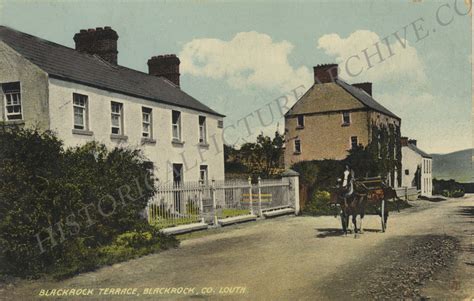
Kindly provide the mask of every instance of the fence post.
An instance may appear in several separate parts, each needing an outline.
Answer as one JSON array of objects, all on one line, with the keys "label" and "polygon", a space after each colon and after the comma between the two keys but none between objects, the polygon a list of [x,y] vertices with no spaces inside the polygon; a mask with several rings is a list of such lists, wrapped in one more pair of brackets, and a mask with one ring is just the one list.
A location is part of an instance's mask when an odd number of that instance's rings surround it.
[{"label": "fence post", "polygon": [[288,178],[289,184],[290,184],[289,189],[289,203],[291,204],[293,200],[294,203],[295,215],[299,214],[300,210],[300,206],[299,187],[299,173],[291,169],[287,169],[282,175],[281,174],[282,178]]},{"label": "fence post", "polygon": [[199,187],[198,191],[200,212],[201,222],[203,223],[205,222],[204,215],[203,198],[204,180],[200,179],[202,180],[199,180]]},{"label": "fence post", "polygon": [[213,212],[214,218],[213,216],[214,222],[214,226],[216,226],[218,225],[218,221],[216,201],[216,194],[215,185],[215,181],[216,180],[212,179],[211,190],[212,200]]},{"label": "fence post", "polygon": [[249,189],[249,198],[250,212],[252,216],[254,214],[253,210],[253,206],[252,189],[252,185],[251,178],[249,175],[248,179]]},{"label": "fence post", "polygon": [[261,200],[261,179],[259,175],[258,180],[258,198],[259,212],[259,216],[262,217],[263,217],[262,211]]}]

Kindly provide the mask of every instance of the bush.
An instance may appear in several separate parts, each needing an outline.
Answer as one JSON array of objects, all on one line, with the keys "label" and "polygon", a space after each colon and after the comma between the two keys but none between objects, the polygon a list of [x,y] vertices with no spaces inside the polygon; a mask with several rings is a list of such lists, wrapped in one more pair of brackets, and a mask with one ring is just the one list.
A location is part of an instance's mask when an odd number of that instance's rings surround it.
[{"label": "bush", "polygon": [[335,209],[330,204],[330,193],[326,191],[322,191],[318,190],[318,191],[314,192],[310,200],[303,209],[304,213],[312,215],[332,215],[335,213]]},{"label": "bush", "polygon": [[456,198],[463,197],[465,193],[463,185],[459,183],[454,180],[441,180],[433,179],[433,194],[440,194],[445,197],[452,197]]},{"label": "bush", "polygon": [[[33,276],[60,270],[62,275],[88,269],[98,264],[97,249],[115,242],[118,238],[126,240],[131,231],[144,231],[149,228],[147,222],[141,217],[141,213],[154,193],[154,180],[146,161],[139,151],[121,148],[115,148],[109,151],[105,146],[94,142],[77,148],[64,149],[62,142],[50,132],[41,132],[36,130],[0,127],[0,173],[2,177],[0,183],[0,259],[1,267],[5,272],[20,276]],[[142,233],[143,237],[129,237],[131,244],[142,240],[150,235]],[[163,238],[155,232],[150,232],[153,236],[150,245]]]}]

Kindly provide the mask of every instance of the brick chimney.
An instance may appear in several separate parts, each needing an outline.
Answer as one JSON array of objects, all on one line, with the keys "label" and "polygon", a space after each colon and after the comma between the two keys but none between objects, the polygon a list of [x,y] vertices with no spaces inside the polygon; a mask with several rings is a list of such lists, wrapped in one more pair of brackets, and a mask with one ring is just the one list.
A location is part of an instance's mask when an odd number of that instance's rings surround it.
[{"label": "brick chimney", "polygon": [[408,146],[408,137],[400,137],[400,142],[402,147],[404,146]]},{"label": "brick chimney", "polygon": [[314,67],[313,66],[314,74],[315,84],[321,84],[334,82],[338,77],[338,64],[321,64],[323,65],[318,65]]},{"label": "brick chimney", "polygon": [[117,48],[118,33],[110,27],[108,26],[103,27],[98,27],[94,29],[82,30],[74,35],[75,47],[77,51],[83,52],[94,55],[94,54],[99,56],[103,59],[107,61],[112,64],[117,65],[118,61],[117,57],[118,53]]},{"label": "brick chimney", "polygon": [[408,143],[413,145],[416,146],[417,146],[417,140],[411,139],[407,141],[409,142]]},{"label": "brick chimney", "polygon": [[167,54],[165,55],[154,56],[148,60],[147,64],[149,69],[149,74],[152,75],[166,78],[178,87],[180,87],[180,76],[179,69],[180,61],[178,57],[174,54]]},{"label": "brick chimney", "polygon": [[359,88],[363,90],[368,94],[372,96],[372,83],[368,82],[363,82],[365,83],[360,83],[352,84],[352,86]]}]

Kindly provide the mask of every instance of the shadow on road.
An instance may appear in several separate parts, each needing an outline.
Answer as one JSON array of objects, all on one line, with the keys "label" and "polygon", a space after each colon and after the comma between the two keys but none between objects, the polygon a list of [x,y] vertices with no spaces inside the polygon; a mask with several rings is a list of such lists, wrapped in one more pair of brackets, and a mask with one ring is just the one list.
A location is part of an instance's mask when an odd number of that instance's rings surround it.
[{"label": "shadow on road", "polygon": [[458,214],[464,216],[474,217],[474,206],[463,206],[458,210]]},{"label": "shadow on road", "polygon": [[[339,236],[343,236],[344,234],[341,228],[316,228],[315,230],[319,231],[318,232],[316,236],[318,238],[335,237]],[[364,227],[364,232],[381,232],[381,230],[379,229],[365,229]],[[350,228],[347,232],[353,234],[353,232]]]}]

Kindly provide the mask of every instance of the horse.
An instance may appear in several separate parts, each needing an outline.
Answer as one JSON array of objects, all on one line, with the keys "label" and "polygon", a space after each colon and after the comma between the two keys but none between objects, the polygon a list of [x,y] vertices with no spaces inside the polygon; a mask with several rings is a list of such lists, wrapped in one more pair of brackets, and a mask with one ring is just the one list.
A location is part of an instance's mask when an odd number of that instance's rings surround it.
[{"label": "horse", "polygon": [[[387,204],[388,200],[393,199],[398,199],[396,191],[392,188],[383,184],[377,189],[367,190],[365,186],[363,190],[355,183],[356,188],[351,195],[344,197],[342,188],[334,188],[331,192],[330,202],[334,205],[339,205],[343,234],[347,234],[349,220],[349,216],[352,216],[352,222],[354,226],[354,234],[363,233],[362,223],[367,207],[373,207],[378,215],[381,217],[382,223],[382,233],[386,230],[389,213],[389,210]],[[357,227],[357,214],[360,218],[359,229]],[[383,213],[383,219],[382,216],[382,211]]]},{"label": "horse", "polygon": [[350,195],[346,197],[343,197],[344,191],[340,188],[334,188],[330,194],[330,203],[334,206],[339,206],[340,210],[339,214],[340,214],[343,233],[347,235],[348,230],[349,226],[349,217],[352,216],[352,222],[354,226],[354,233],[358,233],[357,224],[357,216],[358,214],[361,218],[360,226],[362,223],[362,219],[365,211],[366,201],[367,200],[355,192]]}]

